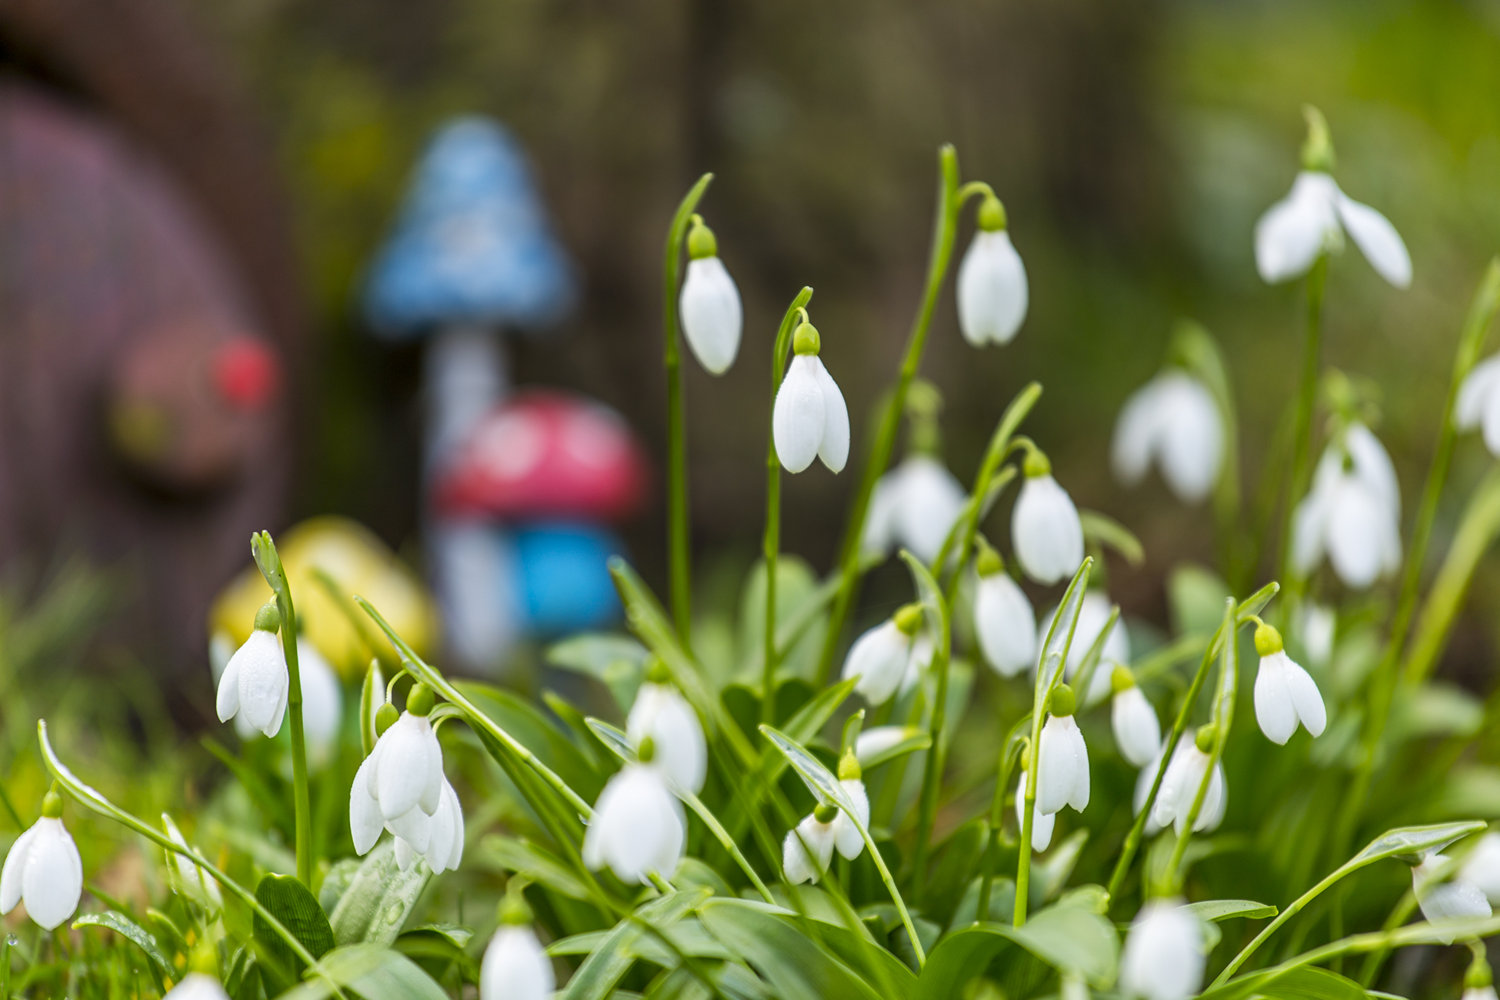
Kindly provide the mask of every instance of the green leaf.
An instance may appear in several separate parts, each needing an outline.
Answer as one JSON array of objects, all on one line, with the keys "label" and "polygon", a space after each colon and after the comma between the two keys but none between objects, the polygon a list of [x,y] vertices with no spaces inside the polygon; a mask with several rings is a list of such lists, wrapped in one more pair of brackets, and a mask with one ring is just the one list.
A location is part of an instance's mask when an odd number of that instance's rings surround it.
[{"label": "green leaf", "polygon": [[700,907],[700,919],[705,927],[728,948],[745,959],[770,985],[773,993],[782,1000],[847,1000],[879,1000],[880,995],[841,961],[821,948],[784,910],[748,901],[715,899]]},{"label": "green leaf", "polygon": [[630,636],[611,633],[584,633],[555,643],[546,650],[545,658],[550,665],[595,678],[608,687],[622,709],[628,708],[641,681],[647,649]]},{"label": "green leaf", "polygon": [[1222,617],[1225,599],[1232,594],[1228,585],[1215,574],[1199,566],[1182,565],[1173,569],[1168,578],[1167,585],[1169,617],[1177,634],[1210,634],[1217,628]]},{"label": "green leaf", "polygon": [[[114,909],[100,913],[86,914],[73,922],[72,927],[76,929],[87,926],[98,926],[113,931],[138,947],[150,961],[153,972],[159,986],[164,977],[175,977],[176,973],[168,957],[161,948],[155,937],[124,914]],[[0,959],[6,957],[0,954]]]},{"label": "green leaf", "polygon": [[1467,739],[1478,733],[1485,720],[1484,703],[1466,691],[1448,684],[1430,683],[1406,691],[1393,703],[1388,728],[1393,739],[1415,739],[1439,736],[1449,736]]},{"label": "green leaf", "polygon": [[707,889],[673,893],[654,899],[640,907],[631,917],[621,921],[602,939],[597,948],[576,970],[561,995],[564,1000],[603,1000],[614,995],[616,987],[635,962],[635,942],[648,933],[637,921],[643,922],[663,932],[709,897]]},{"label": "green leaf", "polygon": [[1275,916],[1278,911],[1275,906],[1248,900],[1209,900],[1186,904],[1183,908],[1204,922],[1218,922],[1232,918],[1259,919]]},{"label": "green leaf", "polygon": [[414,865],[404,872],[395,861],[393,840],[385,839],[369,854],[340,898],[330,920],[334,941],[341,945],[364,943],[387,945],[395,940],[426,886],[431,873],[424,864]]},{"label": "green leaf", "polygon": [[1115,977],[1119,945],[1114,927],[1102,916],[1078,904],[1061,904],[1037,912],[1021,927],[990,923],[976,925],[946,936],[934,949],[920,977],[915,995],[916,1000],[944,1000],[963,995],[963,988],[974,978],[982,976],[990,963],[1007,945],[1016,944],[1059,972],[1079,975],[1096,988],[1110,985]]},{"label": "green leaf", "polygon": [[1485,829],[1486,824],[1481,821],[1467,821],[1398,828],[1380,835],[1351,859],[1344,867],[1350,868],[1363,866],[1385,858],[1418,859],[1433,851],[1439,851],[1462,838]]},{"label": "green leaf", "polygon": [[1137,567],[1143,564],[1145,559],[1145,550],[1137,536],[1117,521],[1102,513],[1090,510],[1082,510],[1078,515],[1085,539],[1104,547],[1112,549],[1123,557],[1130,566]]},{"label": "green leaf", "polygon": [[1309,967],[1302,967],[1284,971],[1268,970],[1251,974],[1202,994],[1200,1000],[1237,1000],[1254,997],[1269,997],[1278,1000],[1367,1000],[1366,991],[1355,982],[1325,969]]},{"label": "green leaf", "polygon": [[494,835],[484,839],[480,846],[480,858],[493,864],[504,873],[525,872],[535,882],[553,891],[582,902],[593,902],[595,898],[587,885],[577,877],[573,869],[551,852],[527,839],[503,835]]},{"label": "green leaf", "polygon": [[325,876],[319,888],[318,901],[325,913],[332,913],[344,893],[353,881],[363,862],[360,858],[343,858],[333,863]]},{"label": "green leaf", "polygon": [[459,965],[471,979],[477,977],[478,964],[465,952],[474,932],[461,926],[444,924],[428,924],[410,929],[399,936],[394,945],[395,949],[406,956],[419,959],[437,959],[444,963]]},{"label": "green leaf", "polygon": [[527,749],[586,800],[593,801],[602,789],[603,778],[575,744],[531,703],[511,692],[475,681],[455,681],[453,686],[480,711]]},{"label": "green leaf", "polygon": [[408,958],[390,949],[373,944],[355,944],[330,950],[316,965],[317,972],[324,978],[307,982],[282,995],[281,1000],[324,1000],[335,993],[336,988],[346,989],[368,1000],[448,1000],[448,993]]},{"label": "green leaf", "polygon": [[[288,930],[316,960],[334,947],[334,936],[327,917],[317,900],[305,886],[293,876],[268,874],[257,885],[255,896],[265,910]],[[300,975],[303,964],[258,912],[254,918],[254,938],[261,955],[295,978]]]}]

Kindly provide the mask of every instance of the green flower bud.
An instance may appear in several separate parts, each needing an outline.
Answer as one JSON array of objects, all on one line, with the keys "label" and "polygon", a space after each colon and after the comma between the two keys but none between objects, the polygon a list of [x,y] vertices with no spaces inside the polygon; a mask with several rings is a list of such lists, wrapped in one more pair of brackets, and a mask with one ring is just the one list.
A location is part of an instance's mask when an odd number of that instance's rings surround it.
[{"label": "green flower bud", "polygon": [[860,780],[862,776],[862,768],[852,747],[845,750],[841,757],[838,765],[837,774],[840,781],[853,780]]},{"label": "green flower bud", "polygon": [[273,599],[265,603],[258,611],[254,620],[254,629],[274,633],[279,631],[281,626],[281,616],[276,603]]},{"label": "green flower bud", "polygon": [[908,636],[914,636],[920,628],[923,618],[923,607],[917,603],[910,603],[900,608],[893,616],[893,620],[899,631]]},{"label": "green flower bud", "polygon": [[1027,478],[1035,478],[1051,475],[1051,463],[1045,454],[1038,449],[1032,449],[1028,453],[1023,463],[1023,472]]},{"label": "green flower bud", "polygon": [[499,907],[499,922],[506,926],[523,926],[530,925],[534,919],[533,913],[526,901],[522,890],[518,888],[509,888],[506,893]]},{"label": "green flower bud", "polygon": [[406,711],[415,716],[427,716],[435,705],[435,697],[431,689],[425,684],[419,683],[414,685],[407,696],[406,705]]},{"label": "green flower bud", "polygon": [[1002,203],[994,194],[987,194],[981,203],[978,213],[978,225],[981,230],[988,232],[1004,230],[1007,225],[1007,215]]},{"label": "green flower bud", "polygon": [[645,680],[649,683],[664,685],[670,683],[671,675],[664,661],[658,656],[653,654],[647,657],[645,664]]},{"label": "green flower bud", "polygon": [[1137,685],[1132,671],[1127,667],[1121,664],[1116,664],[1113,668],[1110,675],[1112,694],[1118,694]]},{"label": "green flower bud", "polygon": [[1198,728],[1194,739],[1195,745],[1199,751],[1205,754],[1210,753],[1217,738],[1217,727],[1213,724],[1208,724]]},{"label": "green flower bud", "polygon": [[1258,656],[1265,657],[1284,651],[1284,643],[1279,631],[1272,626],[1261,622],[1257,627],[1254,634],[1254,643]]},{"label": "green flower bud", "polygon": [[1481,990],[1493,985],[1493,975],[1491,967],[1482,951],[1476,946],[1473,959],[1464,977],[1464,990]]},{"label": "green flower bud", "polygon": [[55,790],[50,790],[44,795],[42,806],[42,814],[44,818],[57,819],[61,818],[63,810],[63,799]]},{"label": "green flower bud", "polygon": [[977,574],[982,578],[991,576],[1004,571],[1004,561],[998,552],[987,540],[979,538],[979,551],[975,564]]},{"label": "green flower bud", "polygon": [[1048,703],[1048,713],[1055,717],[1065,717],[1073,715],[1076,709],[1076,697],[1070,686],[1064,683],[1056,686],[1051,693]]},{"label": "green flower bud", "polygon": [[650,736],[644,736],[636,748],[637,760],[644,765],[650,763],[654,760],[655,754],[655,746],[654,739]]},{"label": "green flower bud", "polygon": [[838,807],[830,803],[819,803],[815,808],[813,814],[818,823],[826,824],[830,823],[839,813]]},{"label": "green flower bud", "polygon": [[811,323],[805,322],[798,326],[794,334],[793,347],[795,354],[817,356],[820,351],[820,337],[816,328]]},{"label": "green flower bud", "polygon": [[1331,172],[1335,164],[1334,149],[1326,120],[1320,111],[1312,105],[1306,105],[1303,109],[1308,128],[1308,133],[1302,151],[1302,167],[1309,171]]},{"label": "green flower bud", "polygon": [[695,215],[692,218],[692,225],[687,237],[687,247],[690,258],[694,260],[713,257],[717,256],[717,244],[715,235],[712,230],[703,223],[701,216]]},{"label": "green flower bud", "polygon": [[399,718],[399,712],[391,702],[385,702],[377,709],[375,717],[375,728],[377,737],[384,734]]}]

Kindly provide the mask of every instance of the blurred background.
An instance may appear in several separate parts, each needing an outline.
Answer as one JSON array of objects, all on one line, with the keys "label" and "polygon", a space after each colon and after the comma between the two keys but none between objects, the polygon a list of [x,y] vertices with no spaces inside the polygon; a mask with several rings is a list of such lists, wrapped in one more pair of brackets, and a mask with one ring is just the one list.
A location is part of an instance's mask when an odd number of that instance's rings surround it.
[{"label": "blurred background", "polygon": [[[986,179],[1003,199],[1031,281],[1031,313],[1014,344],[977,353],[959,338],[949,279],[922,371],[943,391],[946,461],[967,482],[1004,403],[1031,378],[1047,391],[1029,426],[1080,505],[1106,511],[1142,536],[1150,560],[1110,584],[1127,615],[1164,618],[1163,575],[1174,562],[1212,557],[1210,513],[1183,510],[1156,481],[1124,491],[1108,475],[1108,437],[1123,398],[1157,370],[1174,321],[1193,316],[1221,339],[1240,407],[1246,488],[1253,489],[1277,417],[1292,394],[1301,330],[1300,286],[1264,286],[1253,270],[1251,231],[1259,212],[1286,192],[1297,169],[1304,102],[1321,106],[1332,127],[1343,189],[1386,213],[1409,243],[1417,274],[1409,292],[1392,290],[1353,252],[1333,264],[1328,294],[1326,358],[1382,387],[1382,434],[1414,506],[1467,302],[1500,232],[1500,2],[991,2],[604,0],[315,3],[295,0],[13,0],[0,8],[0,557],[9,608],[50,607],[68,633],[111,637],[96,670],[141,663],[165,675],[201,677],[213,598],[249,565],[247,534],[333,513],[367,526],[372,536],[334,534],[417,604],[411,628],[434,628],[415,586],[438,528],[423,510],[426,341],[384,330],[369,303],[371,269],[410,216],[413,179],[432,138],[458,115],[485,115],[503,124],[530,167],[515,196],[540,207],[537,235],[561,253],[558,315],[520,323],[499,349],[510,384],[561,388],[621,414],[644,482],[588,513],[619,534],[546,535],[537,545],[623,546],[650,582],[664,589],[661,247],[675,203],[703,170],[718,175],[701,207],[746,301],[741,360],[719,380],[685,363],[694,547],[702,606],[730,607],[761,530],[769,347],[786,301],[810,283],[826,362],[850,401],[856,456],[869,445],[870,413],[897,365],[924,280],[939,143],[956,143],[965,178]],[[816,470],[785,480],[784,547],[828,570],[857,474]],[[1483,569],[1456,648],[1476,670],[1492,646],[1500,577]],[[1441,554],[1462,500],[1489,462],[1478,444],[1464,439],[1433,550]],[[205,717],[210,689],[194,680],[181,698]]]}]

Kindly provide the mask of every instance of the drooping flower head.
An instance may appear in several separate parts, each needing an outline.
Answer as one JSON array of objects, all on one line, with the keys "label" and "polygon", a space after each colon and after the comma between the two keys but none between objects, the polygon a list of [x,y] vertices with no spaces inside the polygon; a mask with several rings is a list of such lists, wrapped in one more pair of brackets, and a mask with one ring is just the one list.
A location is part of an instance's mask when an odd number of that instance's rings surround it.
[{"label": "drooping flower head", "polygon": [[1399,529],[1401,502],[1394,467],[1386,450],[1364,424],[1352,422],[1328,445],[1318,463],[1309,494],[1299,503],[1293,518],[1292,563],[1300,574],[1310,573],[1326,554],[1341,581],[1360,590],[1399,566],[1402,550]]},{"label": "drooping flower head", "polygon": [[1070,496],[1052,477],[1050,461],[1039,451],[1032,451],[1024,461],[1025,479],[1013,509],[1012,531],[1015,554],[1025,572],[1037,582],[1050,585],[1069,578],[1076,572],[1084,557],[1083,534],[1078,512]]},{"label": "drooping flower head", "polygon": [[268,602],[258,611],[251,635],[230,658],[219,680],[216,702],[217,713],[221,723],[242,716],[252,729],[260,731],[273,738],[280,729],[288,700],[289,673],[277,633],[281,626],[281,617],[274,602]]},{"label": "drooping flower head", "polygon": [[1274,743],[1285,745],[1300,723],[1314,738],[1322,734],[1327,722],[1326,708],[1316,684],[1306,670],[1296,663],[1286,654],[1280,633],[1272,626],[1261,622],[1255,631],[1255,646],[1260,659],[1254,690],[1256,717],[1262,731]]},{"label": "drooping flower head", "polygon": [[1028,286],[1026,270],[1008,234],[1006,213],[1000,200],[992,194],[986,194],[978,213],[978,228],[960,266],[957,278],[957,299],[960,329],[967,341],[975,347],[1008,343],[1016,334],[1025,318],[1028,306]]},{"label": "drooping flower head", "polygon": [[773,441],[779,461],[791,474],[803,471],[818,457],[831,472],[840,472],[847,461],[850,443],[850,426],[847,408],[842,394],[819,358],[820,336],[812,324],[804,322],[796,330],[793,341],[794,356],[778,390],[773,409]]},{"label": "drooping flower head", "polygon": [[1494,355],[1475,365],[1461,385],[1454,407],[1454,419],[1459,428],[1465,430],[1480,429],[1486,447],[1493,456],[1500,457],[1500,355]]},{"label": "drooping flower head", "polygon": [[1393,226],[1380,212],[1345,195],[1331,175],[1334,163],[1333,149],[1326,122],[1316,109],[1309,107],[1306,111],[1310,131],[1303,152],[1303,167],[1287,197],[1271,206],[1258,220],[1255,231],[1255,255],[1260,276],[1270,284],[1305,275],[1321,255],[1342,250],[1344,233],[1348,234],[1380,275],[1395,287],[1406,288],[1411,282],[1411,260],[1405,244]]},{"label": "drooping flower head", "polygon": [[638,761],[625,764],[608,782],[596,802],[584,839],[582,854],[585,864],[594,871],[607,866],[624,882],[644,884],[652,873],[670,877],[682,857],[685,841],[685,818],[680,804],[670,789],[663,769],[652,765],[657,751],[649,737],[637,747]]},{"label": "drooping flower head", "polygon": [[737,287],[717,254],[717,241],[712,231],[703,222],[700,216],[694,215],[687,239],[689,261],[679,300],[681,322],[687,343],[700,364],[713,375],[723,374],[734,362],[741,339],[743,319],[742,305]]},{"label": "drooping flower head", "polygon": [[987,663],[1003,676],[1014,677],[1036,663],[1037,636],[1035,615],[1029,600],[1019,586],[1006,572],[1000,556],[988,542],[981,540],[980,551],[975,563],[977,576],[973,605],[974,623],[980,648]]},{"label": "drooping flower head", "polygon": [[869,826],[869,801],[862,779],[861,767],[853,748],[848,748],[841,757],[838,770],[841,788],[854,807],[854,819],[835,803],[822,802],[792,830],[788,832],[783,842],[783,871],[789,883],[817,882],[828,868],[835,850],[846,859],[853,860],[862,852],[865,843],[859,828]]},{"label": "drooping flower head", "polygon": [[1205,499],[1217,483],[1223,462],[1225,424],[1218,404],[1206,385],[1182,369],[1171,369],[1157,376],[1127,399],[1115,428],[1111,452],[1112,464],[1116,477],[1131,487],[1141,481],[1153,459],[1157,463],[1167,484],[1181,501],[1197,504]]},{"label": "drooping flower head", "polygon": [[[1128,635],[1124,626],[1116,617],[1112,622],[1113,606],[1108,596],[1099,590],[1090,590],[1082,598],[1065,662],[1065,677],[1070,683],[1076,680],[1090,649],[1097,643],[1101,649],[1101,667],[1095,670],[1087,691],[1081,693],[1086,706],[1100,703],[1111,691],[1110,672],[1102,668],[1103,664],[1130,662],[1131,650]],[[1060,605],[1041,618],[1038,627],[1037,647],[1041,648],[1061,611]],[[1053,652],[1060,652],[1067,639],[1066,630],[1059,627],[1053,635],[1051,647],[1033,662],[1033,667]]]},{"label": "drooping flower head", "polygon": [[905,547],[925,563],[931,564],[937,557],[946,537],[965,505],[966,495],[961,485],[934,454],[919,452],[908,457],[878,480],[871,497],[862,540],[862,550],[872,553],[884,553],[898,547]]},{"label": "drooping flower head", "polygon": [[1194,832],[1210,832],[1222,822],[1227,804],[1227,788],[1221,763],[1212,761],[1210,752],[1216,737],[1216,728],[1211,724],[1199,728],[1192,742],[1180,741],[1165,771],[1155,804],[1152,818],[1158,827],[1173,825],[1179,835],[1186,827],[1195,801],[1211,762],[1213,766],[1199,811],[1192,827]]},{"label": "drooping flower head", "polygon": [[42,817],[13,843],[0,870],[0,915],[8,913],[23,901],[30,919],[45,930],[51,931],[67,921],[76,911],[81,898],[83,883],[81,860],[76,845],[61,821],[63,802],[57,791],[49,791],[43,800]]},{"label": "drooping flower head", "polygon": [[405,868],[418,856],[425,856],[436,873],[456,866],[462,851],[463,829],[462,811],[455,792],[444,776],[441,747],[429,718],[435,699],[427,685],[415,684],[407,697],[406,710],[398,715],[388,702],[376,713],[378,738],[374,748],[357,770],[350,792],[350,826],[356,852],[362,856],[374,846],[384,828],[396,838],[397,859]]},{"label": "drooping flower head", "polygon": [[1184,1000],[1197,994],[1201,988],[1206,964],[1206,942],[1202,922],[1176,900],[1157,899],[1146,902],[1131,924],[1121,956],[1119,979],[1123,996],[1143,1000]]},{"label": "drooping flower head", "polygon": [[[1454,867],[1451,859],[1439,853],[1431,853],[1412,868],[1413,890],[1424,918],[1434,924],[1470,918],[1484,918],[1492,915],[1492,908],[1483,891],[1477,886],[1460,877],[1453,877]],[[1445,943],[1452,943],[1452,936],[1443,939]]]},{"label": "drooping flower head", "polygon": [[1067,684],[1058,684],[1049,696],[1048,717],[1041,730],[1038,756],[1035,805],[1040,813],[1055,814],[1067,805],[1080,812],[1087,807],[1090,796],[1090,776],[1087,749],[1082,733],[1074,717],[1076,702],[1072,689]]},{"label": "drooping flower head", "polygon": [[626,733],[632,744],[638,746],[647,738],[654,741],[655,753],[654,762],[663,772],[674,787],[695,794],[702,789],[706,777],[707,763],[706,740],[697,714],[671,683],[664,664],[654,656],[647,668],[647,680],[641,686],[627,718]]},{"label": "drooping flower head", "polygon": [[851,646],[842,670],[842,679],[856,679],[855,690],[871,705],[882,705],[896,693],[910,667],[915,638],[922,624],[922,611],[920,605],[910,604],[901,608],[890,619],[866,631]]},{"label": "drooping flower head", "polygon": [[481,964],[479,987],[479,1000],[549,1000],[555,989],[555,976],[552,965],[532,927],[533,916],[521,893],[514,888],[508,890],[500,909],[500,925],[486,947]]},{"label": "drooping flower head", "polygon": [[1112,729],[1122,756],[1133,766],[1144,767],[1157,757],[1161,749],[1161,728],[1155,710],[1137,685],[1133,673],[1122,664],[1114,664],[1110,674],[1110,682],[1113,695],[1111,710]]}]

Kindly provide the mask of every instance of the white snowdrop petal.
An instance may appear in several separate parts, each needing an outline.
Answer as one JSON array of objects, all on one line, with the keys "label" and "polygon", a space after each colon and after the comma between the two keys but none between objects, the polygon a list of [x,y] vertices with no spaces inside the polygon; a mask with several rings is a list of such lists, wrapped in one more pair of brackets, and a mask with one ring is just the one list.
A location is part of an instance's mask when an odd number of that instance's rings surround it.
[{"label": "white snowdrop petal", "polygon": [[1036,806],[1040,813],[1054,814],[1068,804],[1080,811],[1086,807],[1089,795],[1089,780],[1087,754],[1082,736],[1072,716],[1058,717],[1048,717],[1042,729],[1039,747],[1036,792]]},{"label": "white snowdrop petal", "polygon": [[789,832],[784,842],[783,868],[788,881],[794,884],[806,881],[817,883],[830,864],[835,844],[835,834],[832,824],[819,823],[814,815],[809,815],[802,820],[794,830]]},{"label": "white snowdrop petal", "polygon": [[1284,676],[1288,696],[1299,720],[1313,738],[1320,736],[1326,727],[1327,720],[1326,707],[1316,683],[1305,669],[1288,658]]},{"label": "white snowdrop petal", "polygon": [[[1034,805],[1032,823],[1032,849],[1037,852],[1044,852],[1050,845],[1055,827],[1056,814],[1042,814]],[[1024,828],[1026,772],[1022,771],[1015,798],[1015,809],[1018,831]]]},{"label": "white snowdrop petal", "polygon": [[824,437],[825,408],[822,391],[810,356],[798,355],[793,358],[778,390],[773,409],[773,440],[779,460],[789,472],[798,473],[806,469],[817,456]]},{"label": "white snowdrop petal", "polygon": [[1493,456],[1500,457],[1500,391],[1492,391],[1485,401],[1482,417],[1482,436],[1486,447]]},{"label": "white snowdrop petal", "polygon": [[250,725],[272,737],[279,730],[271,725],[284,710],[289,681],[286,664],[278,639],[274,633],[257,629],[235,655],[226,669],[226,675],[237,673],[239,711]]},{"label": "white snowdrop petal", "polygon": [[901,490],[894,515],[897,540],[925,563],[930,564],[935,560],[949,531],[959,516],[966,502],[966,493],[956,479],[939,461],[928,455],[915,455],[901,463]]},{"label": "white snowdrop petal", "polygon": [[1154,379],[1127,398],[1114,429],[1111,447],[1111,465],[1116,478],[1129,487],[1143,480],[1148,468],[1158,433],[1160,382]]},{"label": "white snowdrop petal", "polygon": [[636,745],[650,735],[656,748],[655,765],[660,767],[675,786],[695,794],[700,791],[706,778],[707,756],[705,737],[696,713],[676,690],[668,686],[648,683],[641,686],[627,720],[627,736]]},{"label": "white snowdrop petal", "polygon": [[1028,306],[1029,291],[1024,265],[1006,230],[977,232],[961,262],[957,282],[957,300],[961,333],[970,344],[977,347],[990,343],[1004,344],[1012,340],[1024,320]]},{"label": "white snowdrop petal", "polygon": [[418,806],[424,795],[429,775],[426,744],[417,726],[418,718],[404,712],[379,739],[385,745],[372,777],[382,817],[388,822]]},{"label": "white snowdrop petal", "polygon": [[1454,405],[1454,420],[1461,429],[1473,429],[1479,426],[1484,412],[1500,387],[1500,355],[1495,355],[1481,361],[1473,367],[1462,383]]},{"label": "white snowdrop petal", "polygon": [[1412,266],[1408,250],[1394,226],[1377,210],[1340,194],[1336,204],[1344,227],[1375,270],[1393,286],[1404,289],[1411,284]]},{"label": "white snowdrop petal", "polygon": [[0,869],[0,914],[8,913],[21,901],[23,892],[22,876],[31,845],[36,836],[39,824],[35,824],[22,833],[12,844]]},{"label": "white snowdrop petal", "polygon": [[847,406],[839,388],[820,360],[814,356],[812,361],[824,408],[821,440],[818,447],[818,457],[831,472],[838,473],[846,466],[850,448],[851,432]]},{"label": "white snowdrop petal", "polygon": [[806,846],[800,838],[798,829],[793,829],[786,834],[783,844],[783,868],[785,879],[793,885],[811,881],[816,882],[821,874],[812,859]]},{"label": "white snowdrop petal", "polygon": [[163,1000],[229,1000],[229,995],[218,980],[204,973],[190,972],[163,996]]},{"label": "white snowdrop petal", "polygon": [[225,722],[237,717],[239,709],[239,665],[232,656],[220,676],[216,696],[216,712],[220,721]]},{"label": "white snowdrop petal", "polygon": [[[1477,886],[1492,904],[1500,900],[1500,835],[1492,831],[1484,834],[1464,861],[1458,876],[1459,880]],[[0,902],[0,912],[4,911],[4,905]]]},{"label": "white snowdrop petal", "polygon": [[465,842],[465,829],[461,803],[456,793],[445,779],[443,791],[443,803],[439,811],[448,813],[451,830],[451,838],[446,864],[447,870],[457,870],[462,860]]},{"label": "white snowdrop petal", "polygon": [[426,855],[431,845],[435,822],[435,814],[431,817],[418,807],[414,807],[402,815],[386,821],[385,827],[395,836],[407,842],[416,853]]},{"label": "white snowdrop petal", "polygon": [[1370,586],[1381,573],[1385,555],[1384,540],[1390,515],[1387,509],[1361,481],[1351,476],[1341,481],[1332,497],[1327,528],[1327,548],[1330,561],[1341,580],[1350,587],[1361,589]]},{"label": "white snowdrop petal", "polygon": [[855,690],[872,705],[882,704],[895,694],[906,668],[912,642],[890,619],[867,631],[857,639],[848,653],[842,673],[843,679],[857,678]]},{"label": "white snowdrop petal", "polygon": [[1083,558],[1082,530],[1077,510],[1067,492],[1050,475],[1027,478],[1020,491],[1012,516],[1013,543],[1018,561],[1029,576],[1043,584],[1053,584],[1069,577],[1076,571]]},{"label": "white snowdrop petal", "polygon": [[1255,252],[1258,271],[1264,281],[1275,284],[1307,273],[1338,227],[1333,201],[1338,197],[1338,188],[1326,173],[1304,171],[1298,175],[1288,196],[1270,207],[1257,222],[1255,229]]},{"label": "white snowdrop petal", "polygon": [[980,647],[986,661],[1003,676],[1013,677],[1035,664],[1037,641],[1035,616],[1029,601],[1019,586],[1003,571],[980,578],[975,588],[974,611],[975,627]]},{"label": "white snowdrop petal", "polygon": [[883,554],[889,552],[896,543],[897,519],[902,482],[902,468],[898,467],[881,476],[873,489],[862,534],[861,545],[862,551],[869,554]]},{"label": "white snowdrop petal", "polygon": [[420,856],[408,842],[399,837],[394,839],[394,856],[399,869],[404,872],[411,870],[418,860],[420,860]]},{"label": "white snowdrop petal", "polygon": [[487,946],[482,960],[479,987],[479,1000],[548,1000],[556,989],[555,976],[551,962],[531,928],[502,925],[496,932]]},{"label": "white snowdrop petal", "polygon": [[1163,477],[1179,499],[1189,503],[1199,503],[1209,495],[1218,479],[1223,457],[1223,424],[1217,403],[1202,384],[1186,376],[1169,374],[1171,381],[1160,424],[1161,430],[1160,458]]},{"label": "white snowdrop petal", "polygon": [[72,916],[78,907],[83,887],[83,875],[81,861],[76,845],[59,819],[42,818],[36,825],[37,833],[29,845],[22,874],[22,896],[28,914],[33,921],[46,930],[53,930]]},{"label": "white snowdrop petal", "polygon": [[[864,840],[858,828],[842,810],[833,823],[835,847],[840,855],[851,860],[859,856],[864,846]],[[869,805],[867,793],[861,780],[846,779],[840,784],[855,806],[855,814],[859,823],[867,827],[869,822]]]},{"label": "white snowdrop petal", "polygon": [[1399,485],[1393,461],[1385,448],[1374,434],[1362,423],[1351,423],[1345,433],[1344,444],[1352,460],[1354,473],[1388,510],[1393,519],[1398,519],[1401,512]]},{"label": "white snowdrop petal", "polygon": [[[1194,832],[1211,832],[1222,823],[1227,806],[1227,784],[1222,765],[1215,763],[1197,820],[1194,826]],[[1190,798],[1183,807],[1184,815],[1191,806]],[[1191,794],[1196,795],[1196,786]]]},{"label": "white snowdrop petal", "polygon": [[1091,776],[1085,739],[1074,718],[1070,716],[1063,721],[1070,724],[1063,726],[1063,735],[1069,754],[1074,761],[1073,776],[1068,792],[1067,804],[1080,813],[1087,808],[1090,799],[1091,785]]},{"label": "white snowdrop petal", "polygon": [[[1420,909],[1425,919],[1435,924],[1468,918],[1484,918],[1492,915],[1492,908],[1484,893],[1478,886],[1460,879],[1447,882],[1440,881],[1449,867],[1449,858],[1440,854],[1433,854],[1412,869],[1413,885]],[[1453,941],[1450,937],[1445,939],[1445,944]]]},{"label": "white snowdrop petal", "polygon": [[688,264],[679,302],[681,322],[688,345],[699,362],[710,373],[717,375],[726,371],[735,360],[741,339],[743,319],[741,299],[737,287],[720,259],[715,256],[691,260]]},{"label": "white snowdrop petal", "polygon": [[1122,756],[1133,766],[1144,767],[1157,756],[1161,748],[1161,736],[1160,723],[1152,706],[1138,686],[1132,686],[1115,694],[1111,708],[1112,729]]},{"label": "white snowdrop petal", "polygon": [[1172,900],[1154,900],[1144,905],[1130,927],[1121,956],[1119,982],[1124,995],[1152,1000],[1184,1000],[1198,993],[1202,985],[1206,961],[1202,928],[1196,917]]},{"label": "white snowdrop petal", "polygon": [[310,642],[299,638],[297,645],[303,702],[304,731],[309,762],[316,769],[327,763],[337,743],[342,713],[342,688],[336,673],[328,662]]},{"label": "white snowdrop petal", "polygon": [[1308,575],[1317,565],[1325,551],[1325,535],[1329,513],[1330,494],[1328,489],[1319,489],[1316,485],[1313,491],[1299,503],[1293,514],[1291,563],[1299,574]]},{"label": "white snowdrop petal", "polygon": [[1256,676],[1254,688],[1254,699],[1257,722],[1266,737],[1279,745],[1285,745],[1296,730],[1298,719],[1288,685],[1286,659],[1284,652],[1262,657]]},{"label": "white snowdrop petal", "polygon": [[358,767],[350,792],[350,829],[356,853],[361,856],[367,853],[378,841],[384,822],[378,803],[372,794],[369,781],[374,753]]}]

